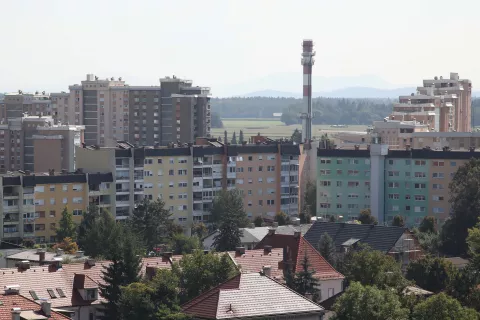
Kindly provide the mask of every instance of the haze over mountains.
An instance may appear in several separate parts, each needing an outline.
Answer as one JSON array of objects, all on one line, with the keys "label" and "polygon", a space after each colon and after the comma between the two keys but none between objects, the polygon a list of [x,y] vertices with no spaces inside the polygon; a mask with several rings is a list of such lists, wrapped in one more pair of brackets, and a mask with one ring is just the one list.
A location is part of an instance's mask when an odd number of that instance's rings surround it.
[{"label": "haze over mountains", "polygon": [[[392,84],[377,76],[373,75],[360,75],[362,76],[342,77],[333,77],[313,76],[312,84],[313,88],[313,97],[357,98],[398,98],[399,95],[407,95],[416,92],[416,87],[422,85],[422,79],[418,79],[417,84],[399,85]],[[232,85],[220,85],[212,87],[214,96],[225,97],[253,97],[257,96],[266,97],[279,97],[284,98],[289,97],[298,98],[302,98],[302,74],[298,73],[280,73]],[[473,96],[480,96],[480,92],[473,92]]]}]

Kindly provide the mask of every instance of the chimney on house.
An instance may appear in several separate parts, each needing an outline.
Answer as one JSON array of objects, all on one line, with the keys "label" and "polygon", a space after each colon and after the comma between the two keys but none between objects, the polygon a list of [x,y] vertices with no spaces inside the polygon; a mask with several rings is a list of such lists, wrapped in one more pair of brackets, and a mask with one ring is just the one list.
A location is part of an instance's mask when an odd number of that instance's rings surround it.
[{"label": "chimney on house", "polygon": [[15,307],[17,308],[12,308],[11,311],[12,316],[12,320],[21,320],[20,318],[21,308]]},{"label": "chimney on house", "polygon": [[84,257],[84,251],[77,251],[75,256],[77,257],[75,258],[80,258]]},{"label": "chimney on house", "polygon": [[16,265],[18,269],[18,271],[25,271],[29,269],[30,269],[30,261],[28,260],[25,260],[18,262]]},{"label": "chimney on house", "polygon": [[268,235],[271,236],[275,235],[276,229],[277,228],[270,228],[268,231]]},{"label": "chimney on house", "polygon": [[173,252],[162,252],[161,254],[162,258],[167,259],[169,259],[173,257]]},{"label": "chimney on house", "polygon": [[277,228],[278,226],[278,222],[273,222],[272,225],[272,227]]},{"label": "chimney on house", "polygon": [[264,275],[270,277],[271,277],[271,266],[269,265],[267,266],[263,266],[262,270]]},{"label": "chimney on house", "polygon": [[96,264],[94,259],[88,259],[85,261],[85,265],[84,263],[85,267],[91,268],[90,267],[95,266],[95,264]]},{"label": "chimney on house", "polygon": [[56,255],[58,256],[62,256],[64,252],[64,250],[59,248],[57,249],[56,250]]},{"label": "chimney on house", "polygon": [[299,238],[301,235],[301,231],[295,231],[294,233],[294,237],[297,238]]},{"label": "chimney on house", "polygon": [[245,247],[236,247],[236,255],[241,255],[245,254]]},{"label": "chimney on house", "polygon": [[271,253],[272,249],[272,246],[268,245],[265,245],[264,248],[264,254],[267,255],[270,253]]},{"label": "chimney on house", "polygon": [[51,303],[47,301],[42,301],[41,306],[43,313],[48,317],[52,316],[51,315]]}]

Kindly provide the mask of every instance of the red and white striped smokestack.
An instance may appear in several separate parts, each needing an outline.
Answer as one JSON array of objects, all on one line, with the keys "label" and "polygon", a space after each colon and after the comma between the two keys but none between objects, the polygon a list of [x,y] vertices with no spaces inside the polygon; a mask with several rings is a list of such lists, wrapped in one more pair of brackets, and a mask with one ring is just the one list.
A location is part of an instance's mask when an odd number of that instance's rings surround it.
[{"label": "red and white striped smokestack", "polygon": [[302,140],[304,141],[312,139],[312,120],[313,116],[312,105],[312,68],[314,63],[314,59],[315,53],[313,50],[313,40],[304,40],[302,44],[302,48],[303,48],[301,64],[303,65],[303,104],[302,113],[299,115],[302,120]]}]

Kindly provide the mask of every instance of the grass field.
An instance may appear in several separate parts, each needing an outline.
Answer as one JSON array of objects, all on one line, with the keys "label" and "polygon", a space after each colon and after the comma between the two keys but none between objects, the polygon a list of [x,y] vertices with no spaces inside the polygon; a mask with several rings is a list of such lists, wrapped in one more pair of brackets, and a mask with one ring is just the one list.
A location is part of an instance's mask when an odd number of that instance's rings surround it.
[{"label": "grass field", "polygon": [[[259,133],[266,136],[273,138],[291,137],[291,136],[296,127],[301,131],[301,125],[286,125],[277,119],[254,119],[250,118],[246,119],[240,119],[224,118],[223,121],[224,128],[212,128],[212,137],[223,137],[225,129],[228,131],[229,140],[234,132],[236,132],[238,138],[239,131],[242,130],[246,139]],[[312,134],[314,137],[318,137],[325,133],[352,131],[364,131],[368,126],[362,125],[353,125],[346,128],[333,128],[328,125],[314,125]]]}]

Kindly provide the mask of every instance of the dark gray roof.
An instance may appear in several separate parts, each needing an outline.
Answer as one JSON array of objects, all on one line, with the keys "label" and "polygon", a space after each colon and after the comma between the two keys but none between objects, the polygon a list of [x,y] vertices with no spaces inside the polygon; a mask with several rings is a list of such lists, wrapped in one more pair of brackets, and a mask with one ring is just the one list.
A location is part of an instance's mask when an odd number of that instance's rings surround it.
[{"label": "dark gray roof", "polygon": [[351,239],[360,239],[360,243],[368,245],[373,249],[385,252],[389,252],[405,231],[406,228],[375,225],[366,225],[342,223],[322,222],[317,220],[303,237],[312,245],[317,246],[321,236],[326,232],[333,240],[338,249],[344,243]]}]

